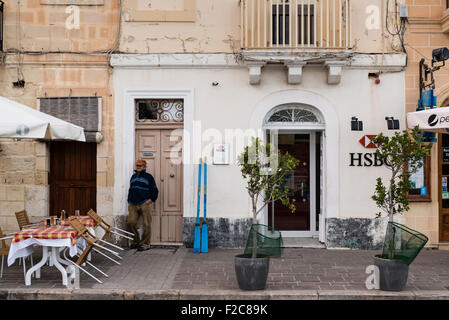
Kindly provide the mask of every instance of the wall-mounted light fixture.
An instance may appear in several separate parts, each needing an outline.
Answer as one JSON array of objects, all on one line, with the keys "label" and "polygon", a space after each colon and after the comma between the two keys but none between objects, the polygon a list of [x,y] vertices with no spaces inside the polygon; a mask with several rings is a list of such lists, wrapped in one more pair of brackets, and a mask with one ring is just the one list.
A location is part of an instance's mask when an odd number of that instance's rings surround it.
[{"label": "wall-mounted light fixture", "polygon": [[434,63],[439,62],[443,62],[443,66],[445,62],[445,61],[449,59],[449,49],[445,47],[441,48],[435,49],[432,51],[432,62]]},{"label": "wall-mounted light fixture", "polygon": [[398,130],[400,129],[400,125],[399,120],[395,119],[392,117],[386,117],[385,119],[387,122],[388,130]]},{"label": "wall-mounted light fixture", "polygon": [[363,131],[363,122],[358,120],[358,118],[354,117],[352,117],[351,120],[351,130],[354,131]]}]

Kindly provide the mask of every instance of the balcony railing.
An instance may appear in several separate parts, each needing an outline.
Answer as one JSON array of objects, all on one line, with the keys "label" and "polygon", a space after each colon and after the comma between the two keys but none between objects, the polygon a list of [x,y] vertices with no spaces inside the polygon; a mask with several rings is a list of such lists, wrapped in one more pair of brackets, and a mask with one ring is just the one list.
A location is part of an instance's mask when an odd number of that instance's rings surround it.
[{"label": "balcony railing", "polygon": [[241,0],[241,45],[243,49],[271,49],[279,48],[300,49],[304,48],[327,49],[349,49],[351,45],[351,23],[350,0]]}]

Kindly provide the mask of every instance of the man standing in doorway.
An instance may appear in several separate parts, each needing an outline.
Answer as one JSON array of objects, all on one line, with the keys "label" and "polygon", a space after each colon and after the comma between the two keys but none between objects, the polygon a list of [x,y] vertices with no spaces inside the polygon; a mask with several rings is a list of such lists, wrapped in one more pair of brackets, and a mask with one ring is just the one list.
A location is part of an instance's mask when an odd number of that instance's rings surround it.
[{"label": "man standing in doorway", "polygon": [[[152,175],[146,172],[146,161],[140,159],[136,161],[136,167],[135,174],[131,177],[130,186],[128,197],[128,212],[129,210],[128,223],[131,230],[134,234],[134,241],[130,248],[140,251],[148,250],[150,248],[151,232],[151,219],[150,204],[156,201],[158,197],[158,189]],[[141,215],[143,222],[143,233],[141,241],[137,229],[138,220]]]}]

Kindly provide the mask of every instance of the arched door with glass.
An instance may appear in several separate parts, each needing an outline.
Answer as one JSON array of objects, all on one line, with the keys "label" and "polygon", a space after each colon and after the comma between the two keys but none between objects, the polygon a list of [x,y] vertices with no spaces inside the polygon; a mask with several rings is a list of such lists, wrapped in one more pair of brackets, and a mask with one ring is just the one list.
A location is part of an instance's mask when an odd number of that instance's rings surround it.
[{"label": "arched door with glass", "polygon": [[276,107],[266,116],[264,126],[267,136],[267,141],[275,144],[282,153],[288,152],[300,161],[299,166],[284,179],[283,187],[288,187],[290,198],[296,209],[293,213],[279,201],[272,202],[267,213],[267,223],[276,229],[282,231],[284,235],[299,236],[318,236],[318,216],[321,208],[322,180],[322,132],[324,128],[324,122],[320,114],[310,106],[299,104],[287,104]]}]

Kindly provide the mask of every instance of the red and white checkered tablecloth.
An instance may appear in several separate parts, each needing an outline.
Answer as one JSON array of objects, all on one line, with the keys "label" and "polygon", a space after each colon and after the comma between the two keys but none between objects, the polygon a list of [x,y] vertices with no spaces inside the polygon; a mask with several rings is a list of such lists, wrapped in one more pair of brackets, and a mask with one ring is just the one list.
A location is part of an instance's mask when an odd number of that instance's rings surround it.
[{"label": "red and white checkered tablecloth", "polygon": [[46,227],[36,226],[34,227],[26,228],[16,233],[13,238],[12,242],[15,243],[28,239],[32,238],[39,239],[65,239],[70,238],[72,245],[75,245],[77,241],[77,233],[72,227],[68,226],[54,226]]},{"label": "red and white checkered tablecloth", "polygon": [[[93,219],[88,216],[70,216],[70,218],[76,217],[84,226],[89,227],[95,227],[95,223]],[[67,218],[66,220],[62,220],[61,223],[62,226],[70,226]],[[48,218],[45,218],[40,221],[42,222],[46,222],[44,221]]]}]

